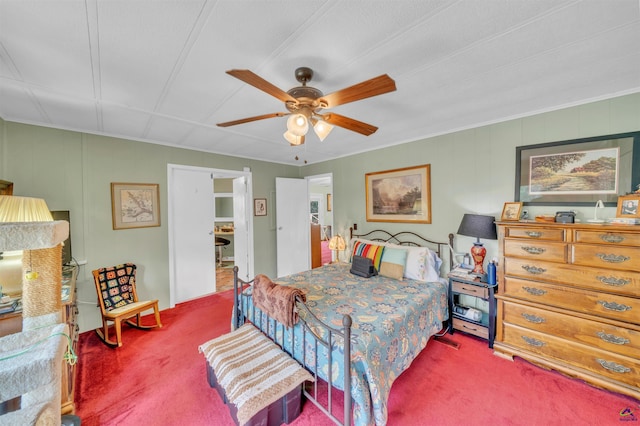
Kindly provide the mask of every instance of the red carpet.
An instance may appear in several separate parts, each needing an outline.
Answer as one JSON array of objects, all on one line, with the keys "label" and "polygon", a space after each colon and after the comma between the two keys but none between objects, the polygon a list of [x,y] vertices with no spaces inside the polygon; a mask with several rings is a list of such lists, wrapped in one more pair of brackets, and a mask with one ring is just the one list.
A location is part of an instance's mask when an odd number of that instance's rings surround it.
[{"label": "red carpet", "polygon": [[[598,389],[518,360],[511,362],[494,356],[484,341],[459,333],[448,337],[460,344],[459,351],[433,340],[408,370],[394,382],[389,402],[389,425],[453,425],[462,424],[485,425],[598,425],[640,424],[640,401]],[[178,305],[175,309],[161,311],[164,328],[145,332],[124,326],[122,349],[109,349],[91,331],[80,335],[78,373],[76,385],[76,414],[81,417],[83,426],[106,425],[234,425],[216,391],[207,384],[204,357],[196,350],[200,344],[229,330],[232,295],[230,291]],[[305,403],[300,417],[290,424],[294,426],[321,426],[334,424],[310,403]],[[633,412],[628,415],[620,415],[627,408]]]}]

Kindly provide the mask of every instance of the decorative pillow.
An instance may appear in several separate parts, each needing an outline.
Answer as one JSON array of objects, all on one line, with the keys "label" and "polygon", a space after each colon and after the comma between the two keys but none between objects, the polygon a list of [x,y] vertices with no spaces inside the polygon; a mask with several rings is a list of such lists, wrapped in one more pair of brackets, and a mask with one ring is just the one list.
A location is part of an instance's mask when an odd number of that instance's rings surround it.
[{"label": "decorative pillow", "polygon": [[427,268],[428,248],[424,247],[407,247],[407,257],[404,275],[407,278],[423,281],[427,281]]},{"label": "decorative pillow", "polygon": [[381,245],[371,244],[365,243],[361,241],[355,241],[353,249],[352,256],[358,255],[372,259],[373,265],[377,271],[380,271],[380,265],[384,248],[385,247]]},{"label": "decorative pillow", "polygon": [[389,247],[385,247],[382,257],[380,267],[379,274],[391,278],[399,280],[403,279],[407,255],[407,250]]},{"label": "decorative pillow", "polygon": [[107,312],[134,302],[133,291],[133,285],[135,285],[136,264],[128,263],[106,268],[102,268],[98,270],[98,278],[105,308]]}]

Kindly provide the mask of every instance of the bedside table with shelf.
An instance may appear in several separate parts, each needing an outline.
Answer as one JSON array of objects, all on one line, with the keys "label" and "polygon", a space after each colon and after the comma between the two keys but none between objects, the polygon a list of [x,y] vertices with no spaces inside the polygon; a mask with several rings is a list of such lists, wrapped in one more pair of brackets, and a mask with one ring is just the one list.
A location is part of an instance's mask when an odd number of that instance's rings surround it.
[{"label": "bedside table with shelf", "polygon": [[[478,277],[471,275],[464,277],[458,275],[448,274],[449,288],[449,309],[451,314],[451,318],[449,322],[449,333],[452,334],[457,330],[472,334],[487,340],[489,348],[493,348],[493,343],[495,338],[496,312],[495,291],[498,285],[490,285],[482,280]],[[488,310],[483,312],[481,321],[476,321],[466,318],[459,314],[455,313],[454,307],[458,305],[472,307],[459,302],[461,296],[468,296],[483,300],[488,303]]]}]

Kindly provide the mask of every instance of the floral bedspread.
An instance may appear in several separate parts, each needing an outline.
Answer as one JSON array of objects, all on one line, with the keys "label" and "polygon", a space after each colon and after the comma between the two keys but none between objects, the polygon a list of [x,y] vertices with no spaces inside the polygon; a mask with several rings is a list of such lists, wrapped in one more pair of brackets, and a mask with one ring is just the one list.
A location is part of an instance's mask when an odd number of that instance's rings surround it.
[{"label": "floral bedspread", "polygon": [[[407,279],[399,280],[378,276],[363,278],[349,273],[349,264],[333,264],[274,280],[278,284],[295,286],[307,292],[307,307],[318,319],[335,328],[342,329],[342,318],[345,313],[353,318],[352,335],[352,397],[354,404],[353,417],[356,425],[385,425],[387,421],[387,402],[392,383],[406,369],[425,346],[432,335],[442,329],[443,324],[448,318],[447,285],[443,282],[426,283]],[[326,381],[329,370],[326,357],[326,350],[320,350],[320,354],[313,353],[313,344],[307,334],[306,340],[307,354],[304,362],[308,366],[314,366],[317,355],[320,368],[317,374]],[[342,359],[343,341],[334,344],[332,378],[336,387],[341,389],[343,381]],[[302,348],[293,348],[294,357],[301,361]],[[285,346],[291,346],[291,339],[284,332]],[[294,333],[302,334],[300,323],[294,327]],[[301,345],[302,339],[295,337],[296,346]]]}]

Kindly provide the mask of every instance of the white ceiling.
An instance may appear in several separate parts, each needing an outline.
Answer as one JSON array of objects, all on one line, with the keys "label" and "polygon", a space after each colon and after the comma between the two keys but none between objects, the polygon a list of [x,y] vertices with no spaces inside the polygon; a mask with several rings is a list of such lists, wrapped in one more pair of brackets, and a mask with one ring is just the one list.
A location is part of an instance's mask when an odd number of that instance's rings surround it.
[{"label": "white ceiling", "polygon": [[[45,0],[0,0],[0,117],[7,120],[290,164],[312,163],[495,122],[640,91],[640,0],[451,0],[381,1],[285,0],[280,1],[204,0]],[[380,127],[376,133],[368,137],[338,127],[321,143],[311,131],[304,146],[291,148],[282,136],[286,126],[286,116],[222,128],[215,123],[287,110],[279,100],[224,73],[230,69],[249,69],[284,91],[298,85],[293,72],[299,66],[311,67],[316,74],[310,84],[327,94],[385,73],[395,80],[398,91],[335,107],[331,111]]]}]

